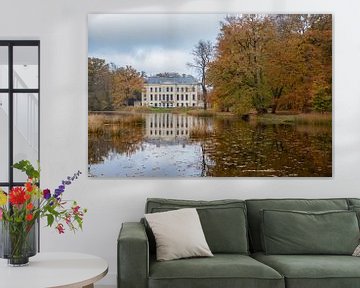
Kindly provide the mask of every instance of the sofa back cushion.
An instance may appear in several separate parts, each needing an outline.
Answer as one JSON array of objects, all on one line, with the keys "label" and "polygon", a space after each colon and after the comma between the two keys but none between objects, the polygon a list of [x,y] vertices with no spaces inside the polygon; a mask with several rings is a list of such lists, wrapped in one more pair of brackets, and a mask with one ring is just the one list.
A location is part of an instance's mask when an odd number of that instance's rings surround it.
[{"label": "sofa back cushion", "polygon": [[342,210],[348,210],[348,205],[346,199],[255,199],[253,200],[246,200],[246,204],[247,208],[249,229],[250,242],[251,250],[254,252],[262,251],[261,238],[261,231],[260,227],[261,221],[261,210],[269,209],[278,210],[287,210],[310,211],[319,211]]},{"label": "sofa back cushion", "polygon": [[359,242],[359,236],[360,236],[357,217],[355,212],[344,210],[336,211],[314,212],[293,211],[285,210],[262,210],[262,224],[261,222],[262,232],[263,248],[266,254],[274,255],[279,254],[297,255],[298,254],[318,254],[341,255],[352,255]]},{"label": "sofa back cushion", "polygon": [[[147,200],[145,213],[151,213],[162,212],[184,208],[196,208],[199,216],[205,237],[210,249],[214,253],[228,253],[247,254],[249,253],[249,249],[247,233],[247,216],[245,202],[241,200],[224,200],[206,201],[182,200],[155,198],[151,198]],[[154,239],[149,229],[147,229],[152,250],[154,249]]]}]

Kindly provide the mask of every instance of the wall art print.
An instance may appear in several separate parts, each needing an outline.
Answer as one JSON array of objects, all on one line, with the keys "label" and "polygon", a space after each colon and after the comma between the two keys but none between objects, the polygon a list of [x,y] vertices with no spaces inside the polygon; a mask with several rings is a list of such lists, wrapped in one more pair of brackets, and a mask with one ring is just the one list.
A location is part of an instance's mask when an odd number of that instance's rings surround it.
[{"label": "wall art print", "polygon": [[121,177],[332,177],[332,14],[171,14],[88,14],[88,177],[106,178]]}]

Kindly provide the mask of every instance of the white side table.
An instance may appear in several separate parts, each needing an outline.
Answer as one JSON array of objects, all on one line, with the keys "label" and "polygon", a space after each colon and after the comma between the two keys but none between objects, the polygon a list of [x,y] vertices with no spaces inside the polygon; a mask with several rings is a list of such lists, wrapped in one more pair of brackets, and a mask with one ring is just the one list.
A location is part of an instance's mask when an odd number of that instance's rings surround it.
[{"label": "white side table", "polygon": [[108,271],[108,264],[104,259],[91,255],[76,253],[69,253],[39,253],[35,256],[30,258],[29,266],[17,267],[11,267],[7,266],[7,260],[3,259],[0,260],[0,287],[5,288],[81,288],[79,287],[94,288],[93,284],[105,276]]}]

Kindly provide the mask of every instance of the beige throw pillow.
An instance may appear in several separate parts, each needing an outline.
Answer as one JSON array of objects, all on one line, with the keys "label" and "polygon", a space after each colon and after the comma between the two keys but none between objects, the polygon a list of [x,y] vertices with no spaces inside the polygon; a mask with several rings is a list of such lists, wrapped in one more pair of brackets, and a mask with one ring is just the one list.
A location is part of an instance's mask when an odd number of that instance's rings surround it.
[{"label": "beige throw pillow", "polygon": [[206,256],[213,256],[206,241],[198,214],[195,208],[186,208],[177,210],[159,213],[145,214],[145,217],[155,237],[156,242],[157,260],[160,261],[170,260],[182,258]]},{"label": "beige throw pillow", "polygon": [[360,243],[355,249],[352,255],[353,256],[360,257]]}]

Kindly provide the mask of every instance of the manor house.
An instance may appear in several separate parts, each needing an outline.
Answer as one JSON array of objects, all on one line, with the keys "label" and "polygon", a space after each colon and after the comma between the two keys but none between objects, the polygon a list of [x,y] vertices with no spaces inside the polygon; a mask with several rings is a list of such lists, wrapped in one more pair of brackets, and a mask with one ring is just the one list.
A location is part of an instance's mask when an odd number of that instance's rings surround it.
[{"label": "manor house", "polygon": [[201,87],[199,82],[191,75],[180,75],[177,73],[162,73],[155,76],[146,77],[142,96],[141,106],[160,107],[203,107],[203,102],[201,96]]}]

